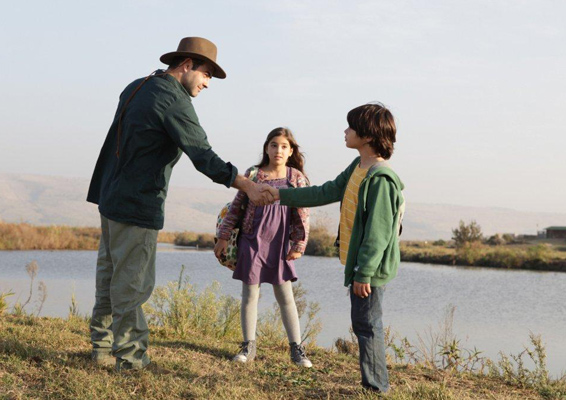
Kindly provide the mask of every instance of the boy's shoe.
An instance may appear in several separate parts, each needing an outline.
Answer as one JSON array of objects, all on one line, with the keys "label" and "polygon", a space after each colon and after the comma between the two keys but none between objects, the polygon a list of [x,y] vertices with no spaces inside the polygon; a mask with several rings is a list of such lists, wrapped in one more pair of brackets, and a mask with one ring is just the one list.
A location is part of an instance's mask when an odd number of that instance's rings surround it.
[{"label": "boy's shoe", "polygon": [[290,345],[290,355],[291,359],[296,365],[307,368],[311,368],[312,364],[306,355],[305,347],[293,341]]},{"label": "boy's shoe", "polygon": [[251,340],[249,341],[245,341],[241,343],[240,347],[240,351],[233,359],[233,361],[238,362],[245,363],[251,361],[255,358],[256,354],[256,340]]}]

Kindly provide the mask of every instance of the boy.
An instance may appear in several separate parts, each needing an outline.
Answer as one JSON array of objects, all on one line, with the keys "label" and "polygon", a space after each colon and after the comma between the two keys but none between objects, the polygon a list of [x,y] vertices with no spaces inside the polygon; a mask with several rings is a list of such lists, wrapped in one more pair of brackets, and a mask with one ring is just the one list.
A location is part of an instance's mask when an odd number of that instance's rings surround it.
[{"label": "boy", "polygon": [[358,150],[359,156],[337,178],[322,185],[295,189],[270,190],[273,196],[283,204],[296,207],[313,207],[341,201],[340,227],[339,234],[340,261],[345,267],[345,285],[350,287],[352,327],[359,341],[362,385],[369,390],[385,392],[389,389],[388,374],[386,365],[384,335],[382,319],[382,306],[385,284],[395,277],[400,260],[398,237],[404,208],[403,184],[386,161],[391,157],[396,139],[396,128],[392,114],[381,104],[366,104],[353,109],[347,115],[348,127],[345,131],[346,147]]}]

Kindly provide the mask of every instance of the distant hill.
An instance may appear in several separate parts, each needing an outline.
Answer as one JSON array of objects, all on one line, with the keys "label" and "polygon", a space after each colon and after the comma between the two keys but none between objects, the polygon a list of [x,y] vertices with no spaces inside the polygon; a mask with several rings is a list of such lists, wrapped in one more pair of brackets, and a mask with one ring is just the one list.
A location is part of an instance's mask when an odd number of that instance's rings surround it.
[{"label": "distant hill", "polygon": [[[71,178],[34,175],[0,174],[0,220],[7,222],[26,222],[37,225],[48,225],[99,226],[99,218],[96,206],[85,201],[89,180],[85,178]],[[454,205],[411,203],[409,198],[404,225],[403,240],[448,239],[451,235],[451,229],[457,226],[460,220],[469,221],[473,219],[480,224],[485,234],[502,233],[534,234],[538,231],[553,225],[566,225],[566,214],[526,212],[503,208],[470,207]],[[177,187],[170,187],[166,207],[165,230],[172,231],[189,230],[199,232],[214,232],[217,213],[222,206],[233,198],[236,190]],[[339,212],[337,204],[313,210],[313,221],[323,221],[331,230],[335,230]]]}]

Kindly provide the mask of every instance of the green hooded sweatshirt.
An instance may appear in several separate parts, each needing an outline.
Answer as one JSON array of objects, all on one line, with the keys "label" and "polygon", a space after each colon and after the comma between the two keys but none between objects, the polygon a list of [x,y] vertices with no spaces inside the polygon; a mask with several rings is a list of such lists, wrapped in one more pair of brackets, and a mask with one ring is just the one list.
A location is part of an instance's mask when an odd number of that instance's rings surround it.
[{"label": "green hooded sweatshirt", "polygon": [[[404,185],[394,171],[388,167],[386,163],[382,162],[370,167],[365,178],[361,181],[358,196],[358,205],[351,236],[345,269],[345,278],[344,285],[349,286],[354,281],[361,283],[369,283],[373,287],[384,285],[396,276],[400,259],[399,243],[398,239],[400,225],[404,208],[404,199],[402,193]],[[314,207],[342,201],[350,176],[361,160],[358,156],[335,180],[327,182],[320,186],[279,190],[281,204],[297,207]]]}]

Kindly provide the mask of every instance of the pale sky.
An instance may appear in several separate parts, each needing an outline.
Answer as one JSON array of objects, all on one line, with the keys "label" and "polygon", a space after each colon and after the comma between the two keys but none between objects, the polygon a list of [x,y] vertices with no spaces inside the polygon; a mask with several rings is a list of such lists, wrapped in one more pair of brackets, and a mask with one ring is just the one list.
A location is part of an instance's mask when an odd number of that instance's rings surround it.
[{"label": "pale sky", "polygon": [[[273,127],[290,126],[307,157],[306,170],[314,184],[336,177],[357,153],[344,147],[345,116],[351,108],[372,101],[381,101],[391,109],[397,121],[398,139],[392,163],[406,185],[407,202],[456,204],[566,213],[566,1],[454,1],[332,1],[144,1],[52,1],[6,2],[0,14],[0,88],[0,172],[90,177],[123,88],[131,81],[164,66],[158,60],[163,53],[175,50],[181,37],[203,36],[218,44],[218,62],[228,74],[227,80],[215,80],[193,102],[213,149],[226,161],[231,161],[242,170],[257,162],[265,136]],[[171,185],[196,187],[221,188],[197,173],[185,156],[174,169]]]}]

